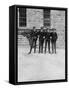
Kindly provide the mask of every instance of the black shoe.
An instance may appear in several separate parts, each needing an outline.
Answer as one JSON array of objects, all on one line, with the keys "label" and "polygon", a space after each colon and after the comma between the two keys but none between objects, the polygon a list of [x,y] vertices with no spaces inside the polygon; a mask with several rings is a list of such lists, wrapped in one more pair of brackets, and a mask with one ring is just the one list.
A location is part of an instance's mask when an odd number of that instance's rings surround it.
[{"label": "black shoe", "polygon": [[50,52],[49,52],[50,54],[52,53]]},{"label": "black shoe", "polygon": [[27,53],[30,54],[31,54],[31,52]]},{"label": "black shoe", "polygon": [[44,53],[46,54],[46,50]]}]

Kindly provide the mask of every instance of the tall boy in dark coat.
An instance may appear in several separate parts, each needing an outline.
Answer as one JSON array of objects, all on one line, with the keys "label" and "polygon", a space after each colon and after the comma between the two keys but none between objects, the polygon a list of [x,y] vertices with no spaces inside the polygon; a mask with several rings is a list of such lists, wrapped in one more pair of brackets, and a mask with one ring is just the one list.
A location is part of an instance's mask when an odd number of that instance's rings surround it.
[{"label": "tall boy in dark coat", "polygon": [[53,28],[52,31],[51,35],[52,37],[51,41],[52,45],[52,53],[56,53],[56,42],[58,37],[56,31],[57,30]]}]

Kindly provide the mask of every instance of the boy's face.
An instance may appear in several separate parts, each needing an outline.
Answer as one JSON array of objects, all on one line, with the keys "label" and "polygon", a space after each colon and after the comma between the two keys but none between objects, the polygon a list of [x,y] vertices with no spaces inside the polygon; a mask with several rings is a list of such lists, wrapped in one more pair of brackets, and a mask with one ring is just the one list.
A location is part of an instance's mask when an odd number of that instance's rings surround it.
[{"label": "boy's face", "polygon": [[53,31],[56,32],[56,29]]},{"label": "boy's face", "polygon": [[41,27],[41,32],[43,32],[43,27]]},{"label": "boy's face", "polygon": [[54,29],[51,31],[56,32],[56,29]]},{"label": "boy's face", "polygon": [[42,28],[41,31],[42,32],[43,32]]},{"label": "boy's face", "polygon": [[33,26],[33,30],[36,31],[36,28],[34,27]]},{"label": "boy's face", "polygon": [[53,30],[50,31],[53,32]]},{"label": "boy's face", "polygon": [[52,31],[53,32],[55,32],[54,28]]},{"label": "boy's face", "polygon": [[47,32],[50,32],[48,27]]}]

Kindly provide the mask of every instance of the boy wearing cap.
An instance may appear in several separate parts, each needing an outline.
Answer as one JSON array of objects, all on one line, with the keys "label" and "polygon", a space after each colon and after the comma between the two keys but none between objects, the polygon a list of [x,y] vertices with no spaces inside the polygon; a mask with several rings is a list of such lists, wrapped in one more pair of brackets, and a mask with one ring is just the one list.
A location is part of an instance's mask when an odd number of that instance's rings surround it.
[{"label": "boy wearing cap", "polygon": [[53,28],[52,31],[52,37],[51,41],[52,45],[52,53],[56,53],[56,42],[58,37],[56,31],[57,30]]}]

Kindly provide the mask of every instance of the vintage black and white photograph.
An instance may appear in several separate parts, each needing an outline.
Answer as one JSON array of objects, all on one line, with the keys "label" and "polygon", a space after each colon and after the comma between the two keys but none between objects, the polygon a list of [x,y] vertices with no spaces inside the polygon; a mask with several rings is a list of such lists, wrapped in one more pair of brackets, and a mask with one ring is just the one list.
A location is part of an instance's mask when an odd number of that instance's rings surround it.
[{"label": "vintage black and white photograph", "polygon": [[17,36],[17,40],[18,58],[17,62],[18,66],[18,78],[17,76],[18,82],[24,82],[37,81],[59,80],[65,80],[65,29],[66,31],[65,26],[65,10],[56,9],[46,8],[32,8],[22,7],[18,7],[17,10],[17,32],[18,32]]}]

